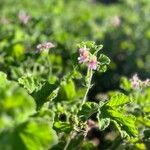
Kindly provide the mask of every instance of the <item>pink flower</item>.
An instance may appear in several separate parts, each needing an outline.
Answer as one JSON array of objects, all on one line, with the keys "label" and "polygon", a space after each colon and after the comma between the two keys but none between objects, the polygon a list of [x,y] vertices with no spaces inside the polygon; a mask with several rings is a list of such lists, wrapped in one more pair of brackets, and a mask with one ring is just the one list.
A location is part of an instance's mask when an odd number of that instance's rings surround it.
[{"label": "pink flower", "polygon": [[97,58],[98,57],[94,56],[89,59],[91,60],[89,60],[87,65],[89,69],[91,69],[96,70],[97,66]]},{"label": "pink flower", "polygon": [[135,89],[139,89],[140,88],[140,84],[141,82],[136,73],[135,75],[132,75],[134,76],[130,79],[131,83],[131,86]]},{"label": "pink flower", "polygon": [[79,58],[78,56],[79,63],[83,63],[88,61],[89,55],[88,51],[84,51],[81,56],[81,53]]},{"label": "pink flower", "polygon": [[79,49],[80,57],[78,57],[79,63],[84,63],[88,61],[89,57],[89,52],[87,48],[85,47],[83,48],[81,48]]},{"label": "pink flower", "polygon": [[82,52],[89,51],[88,47],[87,49],[85,45],[84,47],[79,49],[80,56],[81,55],[84,53]]},{"label": "pink flower", "polygon": [[143,81],[138,78],[137,74],[135,74],[130,80],[131,84],[133,89],[139,89],[144,87],[148,87],[150,84],[150,80],[148,79],[147,79]]},{"label": "pink flower", "polygon": [[50,42],[45,42],[41,44],[39,44],[38,43],[37,48],[41,53],[41,51],[50,49],[51,48],[55,47],[54,44],[53,44]]},{"label": "pink flower", "polygon": [[30,18],[31,17],[24,12],[22,10],[20,13],[19,11],[18,17],[21,23],[26,24],[27,24]]},{"label": "pink flower", "polygon": [[79,49],[79,54],[80,56],[78,58],[79,63],[85,63],[87,65],[88,69],[96,70],[97,66],[97,57],[90,53],[88,48],[86,48],[86,46],[83,47]]}]

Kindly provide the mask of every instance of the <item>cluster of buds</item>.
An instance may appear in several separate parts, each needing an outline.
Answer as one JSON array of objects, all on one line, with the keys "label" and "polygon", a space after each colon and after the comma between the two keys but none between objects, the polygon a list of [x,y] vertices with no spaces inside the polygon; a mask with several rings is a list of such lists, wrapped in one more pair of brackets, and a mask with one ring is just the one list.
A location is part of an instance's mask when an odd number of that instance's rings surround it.
[{"label": "cluster of buds", "polygon": [[55,45],[53,43],[49,42],[45,42],[37,45],[38,52],[47,51],[50,49],[55,47]]},{"label": "cluster of buds", "polygon": [[80,48],[79,51],[79,55],[78,59],[79,63],[83,63],[87,65],[88,69],[95,70],[96,70],[97,66],[97,57],[94,55],[93,55],[90,53],[88,47],[87,49],[85,45],[84,47]]},{"label": "cluster of buds", "polygon": [[21,23],[23,24],[27,24],[30,18],[29,14],[28,16],[26,12],[22,11],[21,10],[18,14],[18,17]]},{"label": "cluster of buds", "polygon": [[130,80],[132,88],[135,89],[140,89],[142,87],[146,87],[150,85],[150,80],[149,79],[143,80],[145,81],[140,80],[137,74],[133,75],[133,76]]}]

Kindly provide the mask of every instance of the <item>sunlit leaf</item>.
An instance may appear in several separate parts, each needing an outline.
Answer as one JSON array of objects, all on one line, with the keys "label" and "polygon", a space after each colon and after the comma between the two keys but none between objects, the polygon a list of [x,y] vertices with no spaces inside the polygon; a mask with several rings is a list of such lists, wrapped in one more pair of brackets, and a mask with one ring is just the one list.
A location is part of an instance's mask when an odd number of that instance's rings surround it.
[{"label": "sunlit leaf", "polygon": [[97,103],[93,102],[87,102],[81,107],[83,108],[79,111],[78,115],[79,117],[82,121],[86,121],[90,116],[98,111],[99,105]]},{"label": "sunlit leaf", "polygon": [[116,94],[110,98],[110,99],[107,103],[106,105],[108,106],[115,107],[121,106],[127,103],[129,103],[129,97],[125,95],[122,93],[118,93]]}]

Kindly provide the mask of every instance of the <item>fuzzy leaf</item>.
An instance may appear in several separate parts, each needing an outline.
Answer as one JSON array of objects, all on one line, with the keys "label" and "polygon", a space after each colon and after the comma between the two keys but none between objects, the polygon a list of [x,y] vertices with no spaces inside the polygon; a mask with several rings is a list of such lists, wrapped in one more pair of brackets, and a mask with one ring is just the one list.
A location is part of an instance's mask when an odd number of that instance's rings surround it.
[{"label": "fuzzy leaf", "polygon": [[98,70],[101,72],[106,72],[107,68],[107,66],[105,65],[100,65],[99,67],[98,65]]},{"label": "fuzzy leaf", "polygon": [[23,85],[24,88],[28,90],[29,93],[31,93],[39,89],[42,85],[42,83],[40,83],[39,79],[35,78],[34,77],[30,75],[25,75],[27,76],[24,76],[18,79],[19,84]]},{"label": "fuzzy leaf", "polygon": [[[111,120],[117,122],[118,125],[120,129],[119,130],[121,134],[122,138],[123,137],[128,137],[126,136],[133,137],[137,136],[138,132],[135,125],[135,117],[131,115],[129,116],[127,116],[118,111],[112,109],[108,109],[107,112],[107,114]],[[124,133],[126,133],[125,136],[124,135]]]},{"label": "fuzzy leaf", "polygon": [[73,129],[73,128],[68,122],[64,122],[58,121],[54,123],[54,128],[56,131],[61,132],[70,133]]},{"label": "fuzzy leaf", "polygon": [[106,105],[108,106],[115,107],[121,106],[129,102],[129,97],[125,95],[122,93],[118,93],[116,94],[109,99],[111,100],[108,101]]},{"label": "fuzzy leaf", "polygon": [[79,112],[78,114],[79,118],[83,121],[85,121],[94,113],[98,111],[99,105],[97,103],[91,102],[86,102],[82,107],[82,108]]},{"label": "fuzzy leaf", "polygon": [[7,150],[21,150],[19,149],[26,150],[35,150],[48,149],[52,147],[53,145],[57,144],[58,139],[56,134],[54,130],[50,127],[48,122],[45,120],[41,118],[35,118],[37,119],[32,119],[22,124],[17,127],[12,131],[6,131],[0,134],[0,149]]},{"label": "fuzzy leaf", "polygon": [[120,87],[126,91],[130,91],[132,87],[130,82],[126,77],[122,77],[121,79],[121,83]]},{"label": "fuzzy leaf", "polygon": [[106,55],[102,54],[98,57],[100,58],[98,59],[101,65],[109,65],[110,61],[110,60]]},{"label": "fuzzy leaf", "polygon": [[34,98],[37,104],[37,107],[40,108],[43,104],[49,100],[50,100],[50,96],[49,98],[50,94],[52,97],[53,99],[53,96],[51,94],[54,92],[54,93],[57,91],[55,91],[57,88],[59,84],[57,82],[53,84],[51,84],[48,82],[46,82],[42,87],[42,88],[37,91],[33,93],[32,94],[32,95]]},{"label": "fuzzy leaf", "polygon": [[104,130],[109,126],[110,122],[110,118],[105,118],[101,117],[101,114],[99,110],[99,114],[98,112],[97,116],[99,128],[101,131]]}]

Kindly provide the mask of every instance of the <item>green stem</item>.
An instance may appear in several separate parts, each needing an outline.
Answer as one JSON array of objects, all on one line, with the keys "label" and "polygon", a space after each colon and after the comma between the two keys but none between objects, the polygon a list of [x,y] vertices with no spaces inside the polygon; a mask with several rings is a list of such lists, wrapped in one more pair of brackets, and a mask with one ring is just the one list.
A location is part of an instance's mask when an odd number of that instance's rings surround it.
[{"label": "green stem", "polygon": [[68,136],[67,142],[64,148],[64,150],[68,150],[67,149],[71,141],[72,137],[72,133],[71,131],[69,138]]},{"label": "green stem", "polygon": [[71,138],[68,138],[67,142],[64,148],[64,150],[67,150],[68,146],[71,141]]},{"label": "green stem", "polygon": [[[82,102],[80,109],[81,109],[84,104],[85,104],[89,90],[90,90],[91,84],[93,73],[91,69],[88,69],[87,72],[87,77],[88,81],[87,85],[87,89]],[[69,138],[68,137],[67,142],[64,148],[64,150],[68,150],[67,149],[70,143],[72,138],[71,139],[72,133],[71,131]]]},{"label": "green stem", "polygon": [[93,73],[91,69],[88,69],[87,74],[88,83],[87,84],[87,89],[82,102],[81,109],[82,107],[85,103],[87,98],[88,93],[91,87],[91,84]]},{"label": "green stem", "polygon": [[47,55],[47,59],[48,67],[49,68],[48,71],[49,71],[48,73],[51,77],[52,73],[52,65],[49,59],[49,55]]}]

